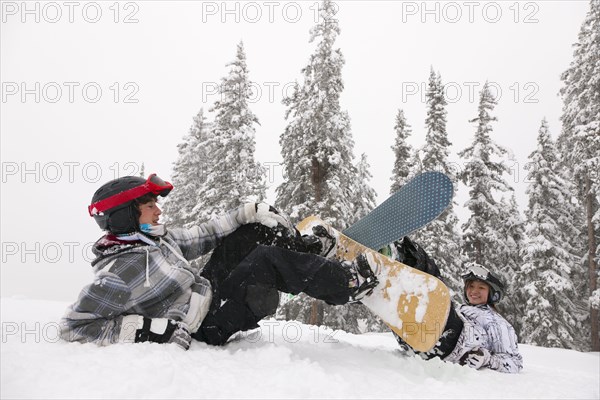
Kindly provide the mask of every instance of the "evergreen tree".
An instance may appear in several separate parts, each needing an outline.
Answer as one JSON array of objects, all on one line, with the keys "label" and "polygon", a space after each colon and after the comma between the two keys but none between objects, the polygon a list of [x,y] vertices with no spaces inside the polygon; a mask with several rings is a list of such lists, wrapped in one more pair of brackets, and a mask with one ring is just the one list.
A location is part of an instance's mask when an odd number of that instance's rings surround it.
[{"label": "evergreen tree", "polygon": [[191,227],[207,220],[209,216],[204,206],[204,194],[207,190],[206,184],[209,171],[208,167],[214,163],[210,157],[212,153],[209,146],[210,138],[210,125],[206,122],[205,111],[201,109],[193,119],[193,123],[183,141],[178,146],[178,157],[173,166],[172,182],[175,188],[165,200],[163,208],[167,223],[182,227]]},{"label": "evergreen tree", "polygon": [[226,65],[230,68],[228,76],[222,79],[219,89],[220,98],[214,105],[210,111],[215,113],[213,128],[209,146],[214,164],[210,165],[210,172],[207,176],[206,189],[204,194],[202,206],[207,214],[214,215],[237,207],[244,202],[262,201],[265,197],[266,186],[265,181],[266,173],[264,167],[255,161],[255,126],[259,120],[249,108],[249,100],[252,94],[243,44],[240,42],[237,47],[236,59]]},{"label": "evergreen tree", "polygon": [[[461,238],[456,231],[458,219],[454,211],[454,201],[442,213],[438,218],[413,234],[415,241],[419,243],[437,263],[445,282],[454,292],[457,296],[462,297],[462,283],[459,279],[462,265],[460,247]],[[446,127],[447,103],[444,96],[444,90],[440,73],[436,74],[431,67],[428,88],[426,93],[427,105],[427,111],[426,126],[427,130],[425,146],[420,150],[422,160],[421,167],[423,171],[439,171],[444,173],[454,181],[456,181],[453,171],[448,160],[449,148],[451,144],[448,139]]]},{"label": "evergreen tree", "polygon": [[410,159],[409,164],[411,167],[411,173],[409,177],[409,179],[418,174],[423,172],[424,170],[422,161],[423,155],[423,148],[418,148],[414,150]]},{"label": "evergreen tree", "polygon": [[[598,172],[600,168],[600,1],[590,0],[590,9],[581,27],[570,67],[561,75],[564,85],[561,91],[564,104],[561,118],[563,125],[559,145],[572,180],[576,183],[574,195],[581,206],[585,219],[584,231],[586,239],[587,290],[591,299],[597,296],[599,269],[598,245],[600,241],[600,180]],[[600,351],[599,310],[590,306],[590,346],[593,351]]]},{"label": "evergreen tree", "polygon": [[[565,239],[576,231],[576,227],[569,224],[571,209],[569,186],[558,173],[558,161],[556,148],[549,135],[547,124],[544,118],[539,131],[537,148],[529,157],[532,162],[528,178],[530,183],[527,191],[529,202],[527,212],[527,240],[523,255],[523,262],[520,279],[527,299],[522,325],[521,335],[525,342],[547,347],[575,348],[575,340],[580,327],[575,317],[576,309],[574,301],[577,297],[570,273],[575,261]],[[569,227],[567,231],[562,229]]]},{"label": "evergreen tree", "polygon": [[477,123],[477,130],[474,137],[473,143],[458,155],[467,160],[460,179],[469,187],[469,200],[465,203],[471,214],[463,227],[463,250],[469,261],[473,261],[488,267],[494,271],[501,269],[506,262],[505,258],[510,252],[503,230],[497,226],[498,222],[506,218],[509,212],[496,198],[499,192],[506,192],[512,189],[502,177],[503,173],[508,173],[508,167],[497,159],[506,154],[507,150],[497,144],[492,140],[490,135],[493,130],[491,123],[498,119],[489,114],[497,103],[486,82],[481,92],[477,118],[470,121]]},{"label": "evergreen tree", "polygon": [[[350,118],[340,105],[340,97],[344,87],[341,74],[344,59],[340,49],[334,48],[336,38],[341,32],[336,18],[337,6],[329,0],[324,0],[320,9],[320,19],[310,32],[310,42],[316,42],[316,49],[309,59],[308,65],[302,69],[303,82],[296,84],[292,93],[282,101],[287,107],[285,118],[289,122],[280,138],[284,169],[284,181],[277,189],[276,208],[286,211],[293,220],[300,220],[310,215],[319,215],[324,221],[341,230],[350,225],[374,203],[369,197],[375,193],[360,182],[359,172],[354,164],[353,147],[354,143],[350,129]],[[317,325],[324,323],[331,324],[342,321],[344,325],[329,325],[333,327],[352,331],[357,328],[360,307],[353,305],[338,307],[328,306],[323,302],[300,295],[285,303],[281,315]],[[368,176],[367,166],[363,164],[363,177]],[[341,315],[353,315],[357,317],[340,318]],[[370,320],[365,325],[372,326],[376,324]],[[356,202],[363,205],[355,209]],[[376,318],[372,314],[366,313],[372,319]]]},{"label": "evergreen tree", "polygon": [[432,66],[430,73],[426,95],[427,112],[426,121],[426,127],[427,131],[426,138],[426,143],[423,149],[423,154],[422,161],[424,170],[436,170],[447,174],[451,174],[447,159],[451,144],[449,141],[446,127],[447,121],[446,117],[447,113],[446,108],[447,104],[444,94],[444,88],[441,79],[441,74],[435,73]]},{"label": "evergreen tree", "polygon": [[355,186],[356,188],[354,198],[355,196],[354,207],[355,205],[354,218],[357,220],[365,216],[376,207],[376,197],[377,195],[375,191],[369,184],[372,178],[370,171],[370,166],[367,160],[367,155],[363,153],[357,166],[357,180]]},{"label": "evergreen tree", "polygon": [[395,142],[392,148],[395,158],[395,160],[391,178],[392,182],[390,190],[390,195],[396,192],[410,179],[412,166],[411,163],[412,152],[413,154],[412,146],[406,141],[411,134],[411,127],[407,122],[403,110],[399,109],[396,118],[396,122],[394,128],[396,134],[395,138]]},{"label": "evergreen tree", "polygon": [[502,281],[505,285],[505,296],[501,303],[497,306],[506,319],[511,322],[518,335],[520,335],[521,327],[521,319],[525,311],[525,304],[527,299],[522,290],[522,284],[518,283],[517,281],[522,263],[522,257],[521,252],[523,248],[525,237],[525,222],[522,218],[513,192],[508,201],[503,197],[500,202],[500,209],[508,211],[499,215],[500,219],[496,223],[500,231],[500,237],[504,237],[506,244],[506,253],[501,256],[505,259],[504,263],[497,266],[496,270]]},{"label": "evergreen tree", "polygon": [[302,71],[304,80],[302,84],[297,84],[291,95],[284,99],[284,103],[287,107],[286,118],[289,122],[280,139],[283,159],[285,180],[277,189],[276,207],[287,211],[293,219],[300,220],[310,215],[317,214],[325,221],[340,229],[344,229],[356,219],[352,202],[355,198],[354,184],[357,178],[357,170],[353,163],[353,148],[354,144],[351,133],[349,115],[340,107],[340,96],[344,87],[341,75],[344,59],[340,50],[334,48],[335,41],[340,31],[337,21],[334,17],[337,9],[331,1],[325,0],[320,10],[320,20],[311,30],[310,42],[317,42],[315,53],[310,56],[309,63]]}]

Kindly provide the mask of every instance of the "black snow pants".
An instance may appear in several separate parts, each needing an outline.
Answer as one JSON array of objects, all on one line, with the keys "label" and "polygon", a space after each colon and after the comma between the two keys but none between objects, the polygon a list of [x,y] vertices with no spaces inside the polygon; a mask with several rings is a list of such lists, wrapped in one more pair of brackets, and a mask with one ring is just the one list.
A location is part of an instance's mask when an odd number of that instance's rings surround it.
[{"label": "black snow pants", "polygon": [[231,336],[237,332],[257,328],[257,323],[263,318],[276,312],[279,301],[279,291],[295,294],[302,292],[333,305],[341,305],[348,302],[350,295],[349,282],[351,278],[350,271],[339,262],[308,253],[303,241],[297,232],[291,232],[282,228],[269,228],[260,224],[249,224],[241,227],[223,239],[222,243],[214,249],[212,256],[205,266],[201,274],[211,282],[213,290],[213,298],[209,311],[194,338],[212,345],[224,345]]}]

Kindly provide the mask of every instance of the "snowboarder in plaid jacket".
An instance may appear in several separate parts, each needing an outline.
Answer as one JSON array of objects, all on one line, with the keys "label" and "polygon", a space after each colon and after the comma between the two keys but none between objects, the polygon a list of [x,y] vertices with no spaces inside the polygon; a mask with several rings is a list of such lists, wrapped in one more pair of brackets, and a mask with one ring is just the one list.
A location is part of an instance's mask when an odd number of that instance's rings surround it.
[{"label": "snowboarder in plaid jacket", "polygon": [[[92,246],[96,258],[91,262],[96,277],[92,283],[83,288],[76,302],[69,307],[61,321],[61,337],[68,341],[106,345],[122,342],[141,342],[174,343],[187,350],[193,338],[212,345],[223,345],[236,332],[257,328],[261,319],[276,312],[280,291],[296,294],[302,292],[335,305],[359,300],[369,288],[365,288],[363,275],[372,273],[362,257],[350,265],[320,257],[324,245],[318,237],[301,237],[288,219],[266,204],[246,203],[222,216],[189,229],[168,228],[159,222],[160,210],[156,202],[158,196],[166,196],[174,187],[153,174],[147,179],[131,176],[116,179],[105,184],[96,191],[88,210],[105,234]],[[189,262],[212,251],[212,256],[203,267]]]}]

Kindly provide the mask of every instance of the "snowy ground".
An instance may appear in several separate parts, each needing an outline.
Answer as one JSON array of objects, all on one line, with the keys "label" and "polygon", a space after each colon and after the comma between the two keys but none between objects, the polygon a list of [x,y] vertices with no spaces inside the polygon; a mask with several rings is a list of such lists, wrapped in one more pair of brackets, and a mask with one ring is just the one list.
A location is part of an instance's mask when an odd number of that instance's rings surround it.
[{"label": "snowy ground", "polygon": [[427,361],[401,355],[391,334],[356,335],[290,322],[265,320],[261,329],[238,337],[226,346],[218,348],[195,342],[187,353],[173,345],[144,344],[116,345],[104,348],[62,342],[57,339],[57,323],[67,303],[14,298],[1,298],[2,337],[1,350],[1,398],[379,398],[529,398],[569,398],[598,399],[600,395],[600,354],[520,345],[526,367],[520,375],[508,375],[487,370],[479,371],[435,360]]}]

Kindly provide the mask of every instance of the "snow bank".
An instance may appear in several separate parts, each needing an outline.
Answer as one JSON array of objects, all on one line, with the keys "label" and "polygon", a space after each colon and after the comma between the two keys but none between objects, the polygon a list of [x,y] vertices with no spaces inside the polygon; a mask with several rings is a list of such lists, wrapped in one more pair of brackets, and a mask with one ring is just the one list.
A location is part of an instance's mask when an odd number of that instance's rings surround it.
[{"label": "snow bank", "polygon": [[261,329],[241,335],[224,347],[211,347],[195,341],[188,353],[172,345],[144,344],[116,345],[103,348],[59,341],[57,335],[58,321],[67,303],[2,297],[1,398],[381,398],[567,398],[598,399],[600,395],[600,354],[521,345],[526,369],[519,375],[508,375],[487,370],[479,371],[435,360],[427,361],[405,356],[399,351],[391,334],[370,334],[356,335],[298,323],[269,320],[263,322]]}]

